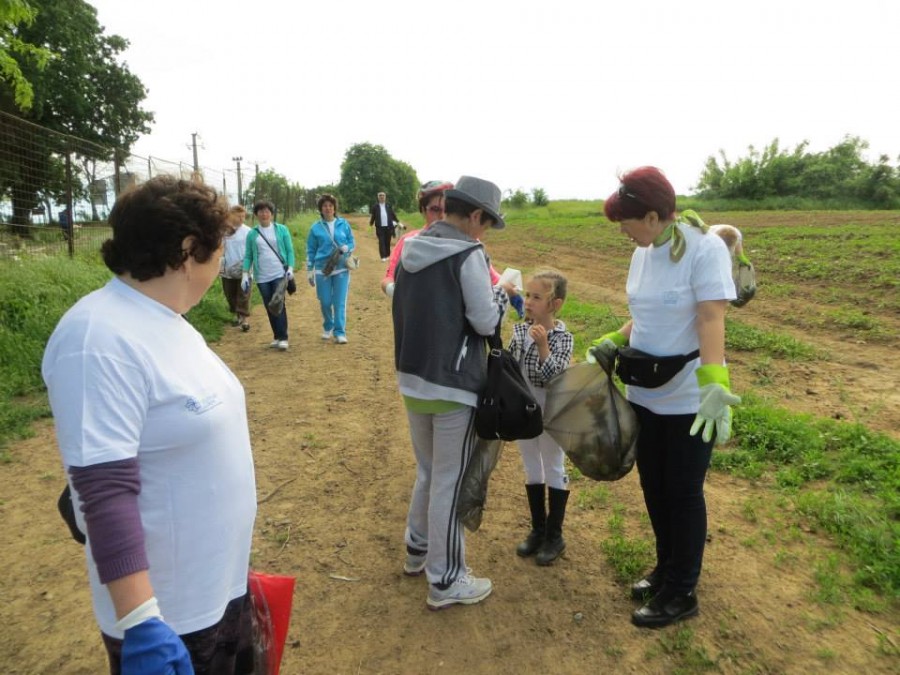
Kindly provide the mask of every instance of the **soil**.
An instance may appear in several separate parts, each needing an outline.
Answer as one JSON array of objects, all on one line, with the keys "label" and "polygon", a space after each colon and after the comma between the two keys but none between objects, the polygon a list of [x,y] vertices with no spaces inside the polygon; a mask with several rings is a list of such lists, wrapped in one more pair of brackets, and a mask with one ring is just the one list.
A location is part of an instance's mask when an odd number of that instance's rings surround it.
[{"label": "soil", "polygon": [[[604,486],[609,497],[591,500],[598,485],[587,479],[575,481],[566,524],[567,552],[555,565],[543,568],[516,556],[513,548],[529,529],[521,466],[515,445],[509,443],[491,480],[489,500],[480,530],[467,536],[468,562],[476,574],[493,578],[494,594],[480,605],[430,612],[425,608],[426,581],[402,575],[404,520],[415,471],[406,422],[394,376],[389,302],[378,286],[384,268],[365,220],[355,221],[362,264],[350,283],[347,346],[322,341],[317,301],[306,285],[288,301],[291,349],[284,354],[266,348],[271,338],[262,307],[254,306],[250,333],[232,329],[213,347],[245,384],[254,450],[259,504],[252,565],[258,570],[297,576],[297,586],[282,673],[543,673],[610,672],[654,673],[716,671],[726,673],[899,672],[900,618],[894,608],[867,614],[847,605],[816,602],[814,567],[836,549],[831,541],[806,528],[794,537],[780,536],[784,521],[752,517],[748,504],[780,509],[768,487],[711,471],[707,484],[710,538],[698,593],[702,613],[692,621],[659,631],[637,630],[628,620],[635,606],[601,550],[615,505],[630,536],[650,537],[636,473]],[[11,446],[12,462],[0,467],[0,563],[7,572],[0,579],[0,665],[4,674],[106,673],[104,652],[92,616],[81,547],[71,540],[54,506],[63,481],[50,420],[35,426],[35,436]],[[796,338],[821,345],[830,358],[802,364],[772,359],[767,385],[754,376],[752,354],[729,353],[734,389],[752,388],[787,407],[828,417],[858,420],[894,436],[900,428],[900,357],[895,344],[870,344],[847,353],[845,336],[796,330]],[[610,303],[624,316],[624,269],[579,250],[556,246],[551,262],[570,277],[570,294],[584,300]],[[764,291],[740,313],[744,322],[793,333],[782,319],[815,299],[814,286],[788,299],[767,299]],[[527,271],[547,262],[547,257],[505,241],[486,241],[499,269],[508,264]],[[898,317],[888,317],[897,336]]]}]

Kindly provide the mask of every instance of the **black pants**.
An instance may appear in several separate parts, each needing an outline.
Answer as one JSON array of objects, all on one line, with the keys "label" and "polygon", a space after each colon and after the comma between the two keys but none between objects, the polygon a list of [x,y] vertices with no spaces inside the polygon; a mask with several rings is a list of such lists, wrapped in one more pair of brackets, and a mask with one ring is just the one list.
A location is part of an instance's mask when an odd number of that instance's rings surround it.
[{"label": "black pants", "polygon": [[[194,670],[196,675],[253,675],[255,670],[252,619],[252,606],[249,593],[229,603],[221,620],[213,626],[180,636],[190,654]],[[121,668],[122,641],[101,633],[108,655],[111,675],[119,675]]]},{"label": "black pants", "polygon": [[395,228],[392,226],[388,227],[384,227],[376,225],[376,235],[378,239],[379,247],[379,256],[384,259],[389,258],[391,247],[391,242]]},{"label": "black pants", "polygon": [[637,445],[637,463],[643,495],[656,540],[657,566],[662,571],[665,585],[677,593],[686,593],[694,590],[700,575],[707,531],[707,516],[704,492],[704,483],[711,456],[713,441],[703,442],[700,435],[692,436],[688,433],[696,415],[659,415],[641,406],[632,404],[640,422],[640,431]]}]

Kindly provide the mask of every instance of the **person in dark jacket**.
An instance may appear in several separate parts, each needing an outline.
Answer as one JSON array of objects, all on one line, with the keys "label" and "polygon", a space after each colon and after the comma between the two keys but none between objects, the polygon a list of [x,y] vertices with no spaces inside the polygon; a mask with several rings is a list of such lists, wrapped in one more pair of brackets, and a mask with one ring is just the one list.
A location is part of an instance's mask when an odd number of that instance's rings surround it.
[{"label": "person in dark jacket", "polygon": [[379,245],[379,253],[382,262],[388,261],[390,256],[391,241],[394,235],[396,225],[399,221],[392,207],[386,200],[386,194],[380,191],[377,196],[377,201],[370,209],[370,226],[374,226]]},{"label": "person in dark jacket", "polygon": [[455,510],[456,498],[476,441],[472,417],[486,377],[485,337],[493,334],[509,300],[501,286],[492,286],[487,258],[480,240],[490,228],[500,229],[506,225],[499,211],[501,193],[496,184],[464,175],[445,195],[445,217],[405,243],[396,272],[392,307],[395,343],[395,362],[399,386],[407,411],[410,433],[417,462],[417,475],[409,508],[405,538],[407,553],[404,571],[408,576],[425,573],[431,586],[425,603],[433,610],[456,604],[475,604],[492,592],[491,580],[472,576],[466,564],[463,525]]}]

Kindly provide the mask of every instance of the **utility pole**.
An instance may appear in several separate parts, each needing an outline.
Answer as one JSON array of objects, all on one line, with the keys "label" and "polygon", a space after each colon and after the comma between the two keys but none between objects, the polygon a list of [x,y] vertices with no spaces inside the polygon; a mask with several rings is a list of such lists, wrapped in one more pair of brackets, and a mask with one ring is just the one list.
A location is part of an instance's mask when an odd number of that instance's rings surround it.
[{"label": "utility pole", "polygon": [[243,158],[242,156],[236,156],[231,159],[236,162],[237,166],[237,190],[238,204],[241,205],[243,204],[242,186],[241,162]]},{"label": "utility pole", "polygon": [[198,132],[194,132],[190,135],[192,135],[193,161],[193,170],[195,175],[199,175],[199,166],[197,148],[197,138]]}]

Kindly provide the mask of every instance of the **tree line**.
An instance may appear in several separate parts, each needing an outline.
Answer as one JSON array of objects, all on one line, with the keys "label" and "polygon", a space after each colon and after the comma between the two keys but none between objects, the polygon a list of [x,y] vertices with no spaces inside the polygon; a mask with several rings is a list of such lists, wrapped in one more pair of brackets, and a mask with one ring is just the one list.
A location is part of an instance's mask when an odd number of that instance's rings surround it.
[{"label": "tree line", "polygon": [[884,209],[900,208],[900,170],[891,164],[888,155],[881,155],[876,163],[867,162],[863,153],[870,147],[867,142],[855,136],[846,136],[840,143],[822,152],[810,152],[808,140],[800,143],[792,150],[781,149],[777,138],[760,151],[750,146],[748,155],[733,162],[720,150],[719,157],[709,156],[696,188],[698,197],[711,199],[734,200],[757,200],[795,197],[848,206]]}]

